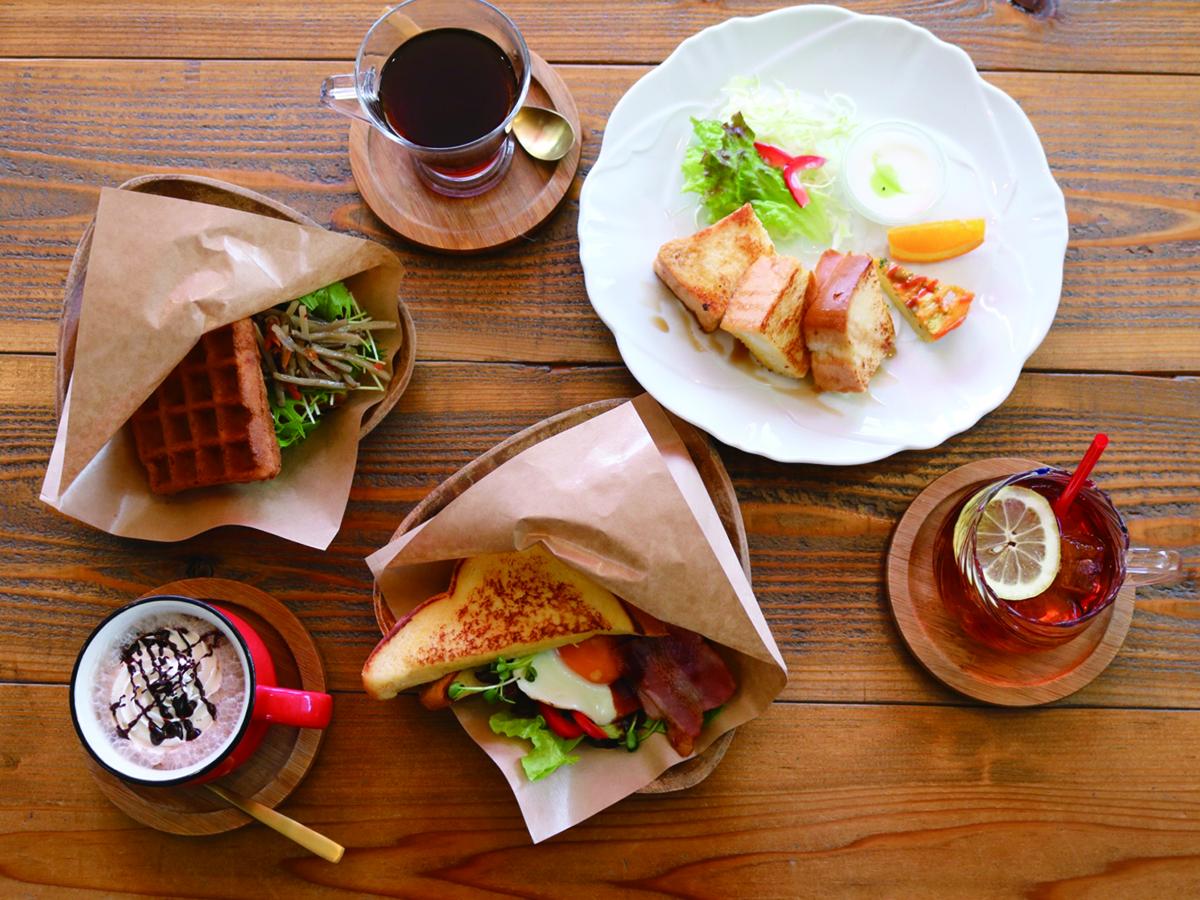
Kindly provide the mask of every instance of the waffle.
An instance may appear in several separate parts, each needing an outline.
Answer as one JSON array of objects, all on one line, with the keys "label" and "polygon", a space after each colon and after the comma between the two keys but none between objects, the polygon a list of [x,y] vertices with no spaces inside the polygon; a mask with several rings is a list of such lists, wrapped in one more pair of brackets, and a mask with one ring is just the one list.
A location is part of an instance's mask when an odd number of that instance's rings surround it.
[{"label": "waffle", "polygon": [[130,419],[139,459],[147,471],[151,490],[158,494],[172,494],[198,487],[267,480],[280,472],[281,456],[269,408],[252,322],[246,318],[205,334]]}]

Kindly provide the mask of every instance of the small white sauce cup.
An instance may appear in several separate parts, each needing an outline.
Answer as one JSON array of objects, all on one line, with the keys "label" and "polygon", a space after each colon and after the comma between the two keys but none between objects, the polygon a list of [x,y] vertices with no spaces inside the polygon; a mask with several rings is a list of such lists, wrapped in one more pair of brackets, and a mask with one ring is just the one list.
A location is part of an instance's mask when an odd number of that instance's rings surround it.
[{"label": "small white sauce cup", "polygon": [[[938,141],[921,127],[904,120],[884,120],[863,128],[854,135],[846,149],[841,168],[843,185],[850,202],[859,213],[871,221],[886,225],[911,224],[936,204],[946,191],[947,165],[944,152]],[[884,143],[889,135],[923,151],[927,157],[932,171],[931,183],[923,185],[919,193],[912,195],[905,203],[901,197],[894,200],[879,197],[869,185],[874,165],[870,148]],[[897,177],[904,184],[905,173],[898,170]]]}]

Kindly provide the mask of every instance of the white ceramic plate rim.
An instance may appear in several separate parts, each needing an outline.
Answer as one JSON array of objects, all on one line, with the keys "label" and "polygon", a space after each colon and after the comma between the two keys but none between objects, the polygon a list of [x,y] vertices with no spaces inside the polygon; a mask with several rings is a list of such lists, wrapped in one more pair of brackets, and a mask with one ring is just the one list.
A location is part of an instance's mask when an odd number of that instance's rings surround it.
[{"label": "white ceramic plate rim", "polygon": [[1036,131],[1015,100],[981,78],[965,51],[904,20],[885,16],[867,16],[834,6],[820,5],[785,8],[753,17],[734,17],[685,39],[664,62],[637,81],[618,102],[611,114],[598,159],[581,188],[579,225],[580,258],[590,299],[598,315],[613,333],[625,363],[638,381],[668,409],[729,445],[782,462],[803,462],[840,465],[860,464],[878,460],[905,449],[929,449],[973,426],[978,420],[1002,404],[1016,384],[1024,364],[1042,342],[1055,317],[1062,284],[1061,262],[1050,279],[1045,274],[1037,288],[1039,317],[1030,332],[1030,340],[1011,359],[1000,388],[972,409],[975,418],[965,425],[952,424],[929,432],[926,440],[888,442],[856,440],[853,435],[839,436],[835,452],[821,453],[820,440],[809,441],[796,452],[780,452],[751,439],[733,422],[707,413],[701,387],[684,396],[661,385],[663,366],[623,333],[596,297],[601,291],[595,283],[604,269],[604,260],[588,250],[593,226],[591,193],[599,189],[606,174],[605,146],[624,139],[624,134],[611,128],[642,92],[660,89],[660,82],[670,82],[673,68],[693,52],[703,53],[704,44],[723,31],[751,27],[770,28],[779,20],[796,18],[788,27],[799,27],[805,17],[826,16],[883,22],[917,36],[932,52],[956,54],[970,68],[987,103],[1003,107],[1014,124],[1019,124],[1020,134],[1008,134],[1006,144],[1027,143],[1036,156],[1035,172],[1023,167],[1022,176],[1037,182],[1038,191],[1052,197],[1058,214],[1056,245],[1052,248],[1055,258],[1065,258],[1068,232],[1064,197],[1053,177]]}]

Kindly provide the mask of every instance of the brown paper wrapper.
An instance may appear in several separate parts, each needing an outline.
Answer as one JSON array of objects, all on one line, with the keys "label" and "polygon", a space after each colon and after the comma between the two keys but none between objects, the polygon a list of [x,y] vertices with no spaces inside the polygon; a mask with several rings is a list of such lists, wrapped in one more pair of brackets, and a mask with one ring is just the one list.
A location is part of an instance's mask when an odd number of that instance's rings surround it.
[{"label": "brown paper wrapper", "polygon": [[[688,452],[663,411],[646,395],[528,448],[474,484],[431,519],[385,546],[367,560],[391,609],[399,616],[446,586],[455,560],[475,555],[526,548],[539,541],[562,560],[583,571],[632,604],[668,622],[694,630],[724,646],[739,691],[705,729],[694,750],[700,754],[716,737],[762,713],[787,683],[786,668],[737,557]],[[528,781],[519,763],[528,743],[494,735],[486,722],[493,709],[483,702],[463,702],[452,707],[461,723],[501,770],[513,790],[534,842],[549,838],[641,788],[682,759],[662,735],[656,735],[633,754],[579,746],[580,761],[536,782]]]},{"label": "brown paper wrapper", "polygon": [[115,535],[162,541],[180,540],[219,525],[240,524],[325,549],[340,527],[356,463],[359,427],[365,411],[383,396],[374,392],[355,392],[301,443],[284,450],[281,474],[271,481],[202,489],[164,498],[151,492],[125,422],[205,332],[344,279],[361,306],[375,319],[397,322],[397,329],[375,335],[390,364],[402,340],[396,301],[403,272],[396,256],[377,243],[215,205],[107,188],[101,191],[82,302],[73,372],[41,496],[42,501],[68,515]]}]

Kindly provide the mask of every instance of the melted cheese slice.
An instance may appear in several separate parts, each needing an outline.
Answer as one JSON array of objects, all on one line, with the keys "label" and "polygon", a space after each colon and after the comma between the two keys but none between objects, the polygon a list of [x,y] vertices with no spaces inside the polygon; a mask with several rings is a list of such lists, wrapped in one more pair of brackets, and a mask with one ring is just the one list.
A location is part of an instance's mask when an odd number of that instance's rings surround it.
[{"label": "melted cheese slice", "polygon": [[611,687],[607,685],[595,684],[583,678],[563,663],[555,649],[537,654],[532,661],[532,666],[536,674],[533,680],[518,679],[516,683],[518,688],[531,698],[560,709],[581,711],[598,725],[609,724],[617,718]]}]

